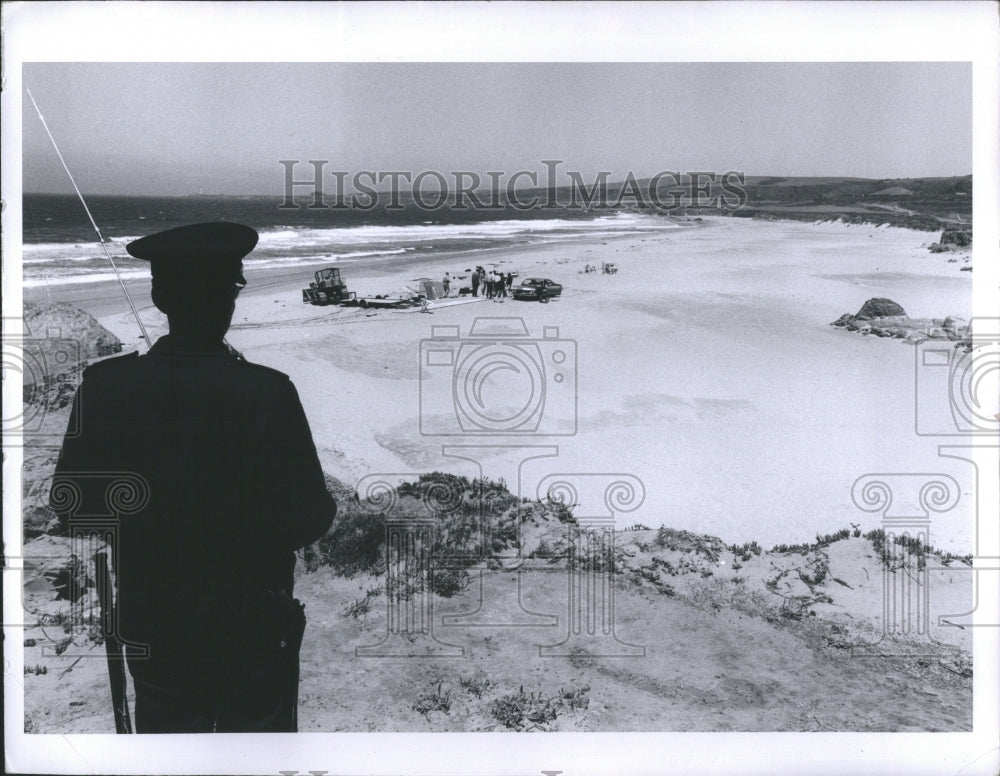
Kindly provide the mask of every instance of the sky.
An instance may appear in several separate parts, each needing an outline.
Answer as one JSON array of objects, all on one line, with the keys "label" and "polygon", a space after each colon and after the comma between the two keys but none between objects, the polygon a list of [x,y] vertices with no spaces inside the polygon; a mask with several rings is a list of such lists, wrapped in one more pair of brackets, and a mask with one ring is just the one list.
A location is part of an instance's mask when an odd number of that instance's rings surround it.
[{"label": "sky", "polygon": [[[132,195],[235,194],[282,195],[285,160],[300,160],[295,174],[309,177],[308,159],[327,160],[326,171],[441,171],[503,172],[507,178],[518,170],[543,170],[543,160],[562,160],[560,172],[579,171],[588,182],[602,169],[621,181],[628,171],[641,178],[663,171],[740,171],[748,175],[892,178],[964,175],[972,173],[972,69],[967,63],[27,63],[22,73],[83,193]],[[23,102],[23,191],[72,193],[72,189],[26,93]]]}]

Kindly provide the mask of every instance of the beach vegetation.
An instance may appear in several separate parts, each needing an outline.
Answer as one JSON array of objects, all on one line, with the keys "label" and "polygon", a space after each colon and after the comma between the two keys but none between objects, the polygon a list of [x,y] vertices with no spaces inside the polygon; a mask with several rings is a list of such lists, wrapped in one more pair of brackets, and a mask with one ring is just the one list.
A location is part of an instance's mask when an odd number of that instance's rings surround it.
[{"label": "beach vegetation", "polygon": [[728,548],[739,560],[744,561],[750,560],[752,556],[760,556],[762,552],[761,546],[754,540],[750,542],[739,545],[729,545]]},{"label": "beach vegetation", "polygon": [[815,546],[820,547],[826,546],[848,538],[852,535],[850,529],[844,528],[834,533],[825,535],[817,534]]},{"label": "beach vegetation", "polygon": [[412,710],[416,711],[425,717],[432,711],[441,711],[449,714],[451,706],[451,690],[443,691],[443,683],[439,682],[436,688],[430,692],[422,694],[411,706]]},{"label": "beach vegetation", "polygon": [[713,564],[718,563],[723,552],[728,549],[724,542],[713,536],[699,534],[688,531],[661,526],[658,530],[654,544],[659,548],[677,552],[692,553],[703,558]]},{"label": "beach vegetation", "polygon": [[[915,537],[904,534],[894,536],[891,544],[885,531],[879,527],[863,535],[870,541],[875,552],[887,569],[896,570],[905,566],[908,557],[913,559],[918,571],[925,570],[928,556],[937,558],[944,567],[956,561],[970,567],[974,564],[971,554],[958,555],[943,551],[923,542],[919,536]],[[901,547],[902,551],[895,551],[890,544]]]},{"label": "beach vegetation", "polygon": [[677,575],[677,570],[667,561],[657,557],[653,557],[648,564],[628,569],[628,580],[640,587],[646,586],[651,587],[662,595],[675,596],[675,589],[668,583],[663,580],[663,573],[673,576]]},{"label": "beach vegetation", "polygon": [[950,566],[953,562],[957,561],[972,568],[973,564],[972,554],[958,555],[948,552],[940,554],[940,562],[945,566]]},{"label": "beach vegetation", "polygon": [[470,677],[468,678],[460,678],[459,683],[460,687],[471,695],[480,698],[489,689],[494,685],[489,678],[483,677]]},{"label": "beach vegetation", "polygon": [[471,581],[467,569],[468,564],[463,562],[458,565],[447,567],[437,566],[433,569],[430,580],[431,590],[436,594],[443,597],[451,597],[465,591],[469,586]]},{"label": "beach vegetation", "polygon": [[344,615],[356,619],[370,612],[373,600],[383,595],[384,591],[383,587],[373,587],[366,591],[365,595],[347,606],[344,610]]},{"label": "beach vegetation", "polygon": [[562,710],[582,710],[588,708],[590,686],[585,686],[575,690],[566,690],[561,688],[555,697],[545,696],[541,691],[525,693],[523,684],[518,692],[505,695],[492,701],[489,706],[490,715],[507,729],[519,731],[531,729],[546,729],[542,727],[555,720]]},{"label": "beach vegetation", "polygon": [[782,554],[790,554],[794,553],[803,554],[807,553],[812,550],[812,545],[807,543],[791,544],[791,545],[782,543],[774,546],[770,551],[771,553]]},{"label": "beach vegetation", "polygon": [[[830,534],[817,534],[815,543],[776,544],[769,552],[778,554],[791,554],[793,553],[804,554],[814,551],[851,537],[852,533],[851,529],[845,528]],[[855,532],[855,536],[861,535]]]},{"label": "beach vegetation", "polygon": [[805,572],[801,569],[798,570],[799,578],[807,585],[811,588],[822,584],[826,579],[830,571],[829,561],[826,556],[821,554],[815,558],[812,562],[807,565],[811,572]]},{"label": "beach vegetation", "polygon": [[[303,552],[307,572],[326,567],[338,576],[353,577],[360,574],[385,575],[389,561],[387,539],[391,532],[412,535],[412,550],[392,549],[394,565],[403,567],[391,577],[389,594],[406,599],[428,588],[437,595],[450,598],[466,589],[471,581],[467,570],[478,563],[495,564],[501,558],[519,550],[520,528],[526,523],[575,523],[570,506],[549,499],[525,503],[509,491],[503,479],[471,478],[434,471],[363,499],[351,491],[337,490],[338,514],[327,534]],[[367,604],[363,598],[347,607],[356,617],[365,613]]]}]

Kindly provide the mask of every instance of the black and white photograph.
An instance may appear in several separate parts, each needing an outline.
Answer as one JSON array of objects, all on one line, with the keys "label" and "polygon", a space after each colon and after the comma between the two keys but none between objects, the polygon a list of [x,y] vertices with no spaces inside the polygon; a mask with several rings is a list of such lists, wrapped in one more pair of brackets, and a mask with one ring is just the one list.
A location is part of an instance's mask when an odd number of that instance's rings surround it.
[{"label": "black and white photograph", "polygon": [[8,773],[887,773],[997,772],[1000,411],[997,128],[998,28],[991,3],[509,3],[82,3],[4,4],[3,176],[4,726]]}]

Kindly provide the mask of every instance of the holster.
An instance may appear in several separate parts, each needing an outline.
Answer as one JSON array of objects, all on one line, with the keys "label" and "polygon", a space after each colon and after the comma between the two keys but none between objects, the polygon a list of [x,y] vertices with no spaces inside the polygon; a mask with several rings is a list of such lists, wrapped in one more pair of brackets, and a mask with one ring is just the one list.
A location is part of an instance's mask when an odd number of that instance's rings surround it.
[{"label": "holster", "polygon": [[265,598],[263,632],[270,646],[297,657],[302,642],[306,621],[303,604],[297,599],[293,598],[284,590],[276,591],[266,591]]}]

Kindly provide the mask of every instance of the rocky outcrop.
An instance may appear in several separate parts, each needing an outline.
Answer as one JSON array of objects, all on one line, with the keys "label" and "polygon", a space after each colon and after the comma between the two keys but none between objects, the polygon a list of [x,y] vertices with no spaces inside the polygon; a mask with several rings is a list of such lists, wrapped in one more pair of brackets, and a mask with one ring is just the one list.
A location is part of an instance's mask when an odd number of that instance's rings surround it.
[{"label": "rocky outcrop", "polygon": [[829,325],[864,334],[900,339],[913,343],[929,339],[964,342],[970,339],[970,325],[965,319],[952,316],[944,318],[910,318],[899,304],[885,298],[874,298],[867,301],[856,315],[845,314]]},{"label": "rocky outcrop", "polygon": [[906,316],[905,310],[898,303],[886,298],[873,298],[866,301],[855,317],[861,320],[868,320],[890,316]]},{"label": "rocky outcrop", "polygon": [[56,366],[71,366],[83,360],[101,358],[121,352],[122,344],[118,338],[104,327],[91,315],[72,304],[64,302],[40,305],[25,302],[24,307],[24,334],[40,344],[40,351]]},{"label": "rocky outcrop", "polygon": [[945,228],[938,242],[928,247],[930,251],[936,253],[958,250],[971,247],[972,243],[972,230],[971,225],[967,226],[963,226],[951,227]]},{"label": "rocky outcrop", "polygon": [[972,245],[972,231],[971,227],[956,227],[954,228],[948,228],[943,231],[939,242],[944,245],[954,245],[960,247],[967,247]]},{"label": "rocky outcrop", "polygon": [[20,355],[24,403],[49,410],[61,409],[71,402],[83,370],[91,360],[108,356],[121,352],[122,344],[116,336],[106,329],[91,315],[69,303],[57,303],[44,306],[24,303],[24,337],[19,343],[22,348]]}]

